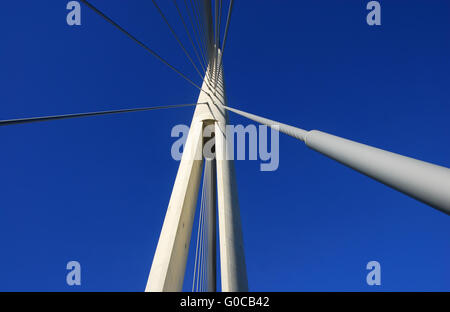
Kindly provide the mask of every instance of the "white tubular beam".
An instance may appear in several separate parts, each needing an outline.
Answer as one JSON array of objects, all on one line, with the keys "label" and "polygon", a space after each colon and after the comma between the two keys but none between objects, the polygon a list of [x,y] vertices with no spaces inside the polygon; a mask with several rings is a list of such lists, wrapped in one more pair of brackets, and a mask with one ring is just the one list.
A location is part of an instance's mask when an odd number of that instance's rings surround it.
[{"label": "white tubular beam", "polygon": [[206,164],[205,167],[206,172],[205,176],[208,181],[207,182],[208,189],[206,190],[207,210],[207,249],[208,253],[207,258],[207,292],[216,292],[216,237],[216,221],[217,223],[216,214],[216,166],[215,159],[205,159]]},{"label": "white tubular beam", "polygon": [[202,143],[203,123],[200,121],[194,121],[191,126],[172,192],[165,218],[154,257],[145,291],[150,292],[175,291],[182,291],[185,270],[197,200],[202,170]]},{"label": "white tubular beam", "polygon": [[227,106],[223,106],[228,110],[254,121],[262,124],[300,140],[303,142],[308,131],[298,128],[269,119],[252,114],[239,110]]},{"label": "white tubular beam", "polygon": [[450,215],[450,169],[383,150],[342,138],[316,130],[312,130],[306,135],[305,142],[307,146],[347,166],[407,195],[425,203]]},{"label": "white tubular beam", "polygon": [[450,215],[450,169],[383,150],[342,138],[316,130],[308,131],[270,120],[229,107],[225,107],[226,109],[260,123],[264,124],[305,142],[307,146],[363,174],[422,202]]}]

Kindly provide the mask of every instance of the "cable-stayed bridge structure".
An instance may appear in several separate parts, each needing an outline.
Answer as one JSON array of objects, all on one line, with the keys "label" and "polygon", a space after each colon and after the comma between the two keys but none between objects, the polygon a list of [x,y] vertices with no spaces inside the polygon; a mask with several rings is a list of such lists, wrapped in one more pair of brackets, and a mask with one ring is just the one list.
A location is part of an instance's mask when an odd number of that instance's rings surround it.
[{"label": "cable-stayed bridge structure", "polygon": [[[316,130],[306,130],[252,114],[232,107],[227,102],[223,60],[233,12],[234,0],[172,0],[172,6],[184,28],[186,37],[182,38],[175,30],[156,0],[151,1],[201,81],[200,85],[189,77],[150,47],[131,34],[89,1],[81,0],[86,6],[127,36],[200,92],[197,102],[193,103],[146,107],[106,111],[26,118],[0,121],[0,126],[6,126],[63,119],[87,117],[193,106],[195,109],[160,235],[148,278],[145,291],[182,291],[191,237],[196,235],[194,273],[191,291],[217,291],[217,254],[220,253],[221,291],[248,291],[248,284],[236,176],[233,160],[227,157],[227,134],[226,127],[230,122],[229,111],[256,122],[270,127],[304,142],[306,146],[367,176],[445,213],[450,215],[450,169],[383,150]],[[193,229],[199,198],[198,229]],[[218,233],[219,247],[215,246]]]}]

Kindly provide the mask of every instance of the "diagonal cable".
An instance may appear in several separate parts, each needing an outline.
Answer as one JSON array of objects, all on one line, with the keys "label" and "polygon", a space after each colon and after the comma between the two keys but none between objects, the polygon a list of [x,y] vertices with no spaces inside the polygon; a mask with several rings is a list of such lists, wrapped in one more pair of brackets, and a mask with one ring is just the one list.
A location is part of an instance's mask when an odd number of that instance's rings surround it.
[{"label": "diagonal cable", "polygon": [[55,120],[68,119],[86,117],[104,115],[124,113],[133,112],[146,111],[162,109],[176,108],[189,106],[193,106],[201,104],[208,104],[206,103],[200,103],[196,104],[183,104],[163,106],[145,107],[141,108],[125,109],[104,111],[94,112],[81,113],[60,115],[49,116],[35,117],[18,119],[4,120],[0,120],[0,126],[14,125],[19,124],[31,123],[38,122]]},{"label": "diagonal cable", "polygon": [[227,19],[225,29],[224,35],[222,43],[221,52],[221,56],[220,60],[219,69],[222,65],[223,61],[223,55],[227,39],[228,35],[228,31],[230,26],[232,13],[233,9],[234,0],[231,0],[230,3],[228,11]]},{"label": "diagonal cable", "polygon": [[208,54],[207,43],[205,40],[205,37],[203,33],[201,25],[202,23],[200,18],[199,11],[195,3],[195,0],[189,0],[192,15],[194,23],[196,27],[196,29],[199,35],[199,40],[202,45],[205,54],[208,61],[207,63],[209,62],[209,58]]},{"label": "diagonal cable", "polygon": [[200,232],[202,220],[203,199],[204,189],[204,185],[202,185],[201,199],[200,204],[199,216],[198,227],[197,235],[196,250],[195,255],[194,270],[193,279],[192,292],[197,291],[198,291],[198,283],[199,269],[197,269],[200,264],[199,241],[200,243]]},{"label": "diagonal cable", "polygon": [[141,46],[145,49],[160,61],[170,68],[187,81],[192,85],[201,91],[203,91],[207,94],[209,93],[205,91],[199,86],[185,75],[179,70],[169,63],[157,53],[142,42],[132,35],[106,15],[86,0],[80,0],[96,13],[102,17],[107,21],[117,28],[131,39]]},{"label": "diagonal cable", "polygon": [[[205,221],[205,217],[204,213],[205,209],[205,194],[206,190],[203,182],[202,190],[201,205],[201,220],[203,220],[199,223],[200,235],[200,245],[199,260],[200,260],[198,269],[197,284],[197,292],[201,291],[202,287],[203,277],[204,254],[204,232],[203,230]],[[205,170],[203,178],[205,178],[206,174]]]},{"label": "diagonal cable", "polygon": [[222,13],[222,0],[216,0],[215,3],[215,29],[214,34],[215,38],[214,51],[215,56],[214,63],[214,78],[213,76],[214,84],[214,95],[216,92],[218,76],[219,69],[221,64],[219,64],[219,56],[220,34],[220,29]]},{"label": "diagonal cable", "polygon": [[195,54],[199,63],[202,68],[203,72],[207,73],[206,72],[206,69],[201,58],[197,48],[194,43],[182,14],[180,9],[178,5],[176,0],[173,0],[173,2],[176,8],[181,21],[183,25],[190,42],[193,48]]},{"label": "diagonal cable", "polygon": [[225,29],[225,31],[222,44],[221,50],[222,54],[224,51],[227,37],[229,28],[230,25],[232,12],[233,8],[234,0],[231,0],[230,3],[230,5],[228,11],[227,19]]},{"label": "diagonal cable", "polygon": [[[215,50],[216,54],[216,58],[218,59],[218,50],[220,45],[221,35],[221,28],[222,10],[222,4],[223,4],[222,0],[220,0],[219,3],[218,19],[217,26],[217,33],[216,31],[217,37]],[[218,67],[216,67],[216,85],[217,83]],[[216,63],[216,64],[220,65],[217,60]]]},{"label": "diagonal cable", "polygon": [[175,31],[160,8],[157,4],[155,0],[152,0],[152,2],[159,13],[167,25],[173,35],[188,59],[191,63],[202,80],[204,79],[204,77],[200,72],[198,68],[179,38]]},{"label": "diagonal cable", "polygon": [[204,1],[194,0],[190,0],[193,13],[196,16],[197,26],[199,30],[200,35],[203,39],[204,46],[206,53],[208,61],[208,66],[210,70],[210,72],[212,72],[210,64],[211,64],[211,56],[210,39],[207,35],[207,22],[205,19],[205,14],[206,10]]},{"label": "diagonal cable", "polygon": [[195,39],[201,55],[204,62],[206,69],[208,66],[208,62],[206,53],[203,42],[202,43],[200,35],[195,25],[194,20],[194,16],[192,15],[188,5],[187,0],[183,0],[186,10],[189,21],[191,25],[194,36]]},{"label": "diagonal cable", "polygon": [[205,161],[205,182],[204,180],[205,188],[205,209],[204,216],[205,220],[204,225],[204,229],[203,229],[205,234],[204,243],[205,248],[204,259],[204,277],[203,282],[204,284],[203,291],[206,291],[207,287],[208,273],[208,255],[209,251],[208,244],[208,236],[209,238],[208,229],[209,218],[208,215],[208,201],[209,179],[207,175],[209,171],[209,167],[210,165],[208,161]]}]

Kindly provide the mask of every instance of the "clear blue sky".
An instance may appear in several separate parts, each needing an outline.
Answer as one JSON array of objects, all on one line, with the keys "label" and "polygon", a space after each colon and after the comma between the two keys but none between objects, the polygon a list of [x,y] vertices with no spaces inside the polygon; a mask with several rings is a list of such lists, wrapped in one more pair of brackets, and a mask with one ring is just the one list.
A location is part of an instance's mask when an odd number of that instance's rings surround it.
[{"label": "clear blue sky", "polygon": [[[229,105],[307,129],[317,129],[450,168],[450,104],[448,99],[450,79],[450,3],[446,0],[382,1],[382,26],[376,28],[366,25],[366,0],[288,1],[246,1],[236,1],[224,63]],[[140,291],[144,289],[178,165],[170,156],[172,126],[179,124],[189,124],[194,108],[179,109],[5,127],[0,129],[0,291]],[[280,166],[276,172],[260,172],[257,161],[237,161],[236,166],[250,291],[258,291],[450,291],[450,217],[367,178],[305,147],[303,143],[283,135],[280,140]],[[1,43],[0,50],[0,119],[144,106],[189,103],[197,100],[198,91],[166,68],[140,47],[84,7],[81,27],[66,26],[66,1],[5,1],[0,10]],[[195,74],[150,1],[91,0],[94,4],[197,81]],[[82,269],[82,286],[73,288],[66,285],[66,263],[71,260],[80,261]],[[372,260],[382,263],[382,285],[375,288],[366,285],[366,263]],[[183,30],[169,1],[159,1],[180,34]],[[231,123],[247,125],[249,121],[231,114]],[[187,282],[192,277],[192,258],[187,267]]]}]

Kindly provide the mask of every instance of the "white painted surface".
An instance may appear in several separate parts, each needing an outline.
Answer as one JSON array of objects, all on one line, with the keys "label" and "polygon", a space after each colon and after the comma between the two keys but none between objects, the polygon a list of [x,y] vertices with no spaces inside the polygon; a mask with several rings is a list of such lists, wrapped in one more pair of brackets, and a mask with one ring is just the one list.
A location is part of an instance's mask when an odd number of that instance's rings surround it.
[{"label": "white painted surface", "polygon": [[228,122],[227,113],[220,104],[226,105],[225,88],[223,77],[223,69],[220,67],[218,75],[219,79],[216,95],[218,103],[215,107],[218,111],[216,114],[215,134],[216,142],[216,152],[218,203],[218,208],[220,255],[221,285],[223,292],[241,292],[248,291],[248,284],[244,251],[243,237],[238,196],[234,164],[234,160],[227,160],[226,155],[226,131],[225,127]]}]

